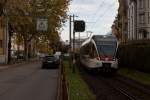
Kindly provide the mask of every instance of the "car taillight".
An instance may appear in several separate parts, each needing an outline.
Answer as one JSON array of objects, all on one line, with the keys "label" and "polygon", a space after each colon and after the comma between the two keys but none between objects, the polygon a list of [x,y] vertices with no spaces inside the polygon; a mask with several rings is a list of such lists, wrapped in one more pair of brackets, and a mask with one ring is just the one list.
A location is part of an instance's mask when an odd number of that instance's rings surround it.
[{"label": "car taillight", "polygon": [[55,63],[58,64],[59,64],[59,60],[56,60]]}]

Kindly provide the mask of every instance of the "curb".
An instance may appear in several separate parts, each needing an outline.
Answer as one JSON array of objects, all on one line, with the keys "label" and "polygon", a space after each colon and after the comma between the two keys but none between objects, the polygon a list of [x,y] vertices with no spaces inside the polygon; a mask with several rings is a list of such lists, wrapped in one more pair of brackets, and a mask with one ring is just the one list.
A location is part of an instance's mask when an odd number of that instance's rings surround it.
[{"label": "curb", "polygon": [[28,61],[25,61],[13,64],[0,65],[0,71],[5,70],[7,70],[11,68],[19,67],[21,65],[30,64],[28,63],[39,61],[37,60],[32,60]]},{"label": "curb", "polygon": [[69,86],[66,80],[65,76],[65,72],[63,64],[63,62],[62,60],[59,72],[58,85],[58,90],[57,99],[55,100],[69,100],[69,90],[68,86]]},{"label": "curb", "polygon": [[59,73],[57,74],[59,74],[58,81],[58,82],[57,95],[56,100],[63,100],[61,99],[62,97],[61,98],[62,90],[62,84],[61,80],[62,78],[61,71],[62,65],[60,65]]}]

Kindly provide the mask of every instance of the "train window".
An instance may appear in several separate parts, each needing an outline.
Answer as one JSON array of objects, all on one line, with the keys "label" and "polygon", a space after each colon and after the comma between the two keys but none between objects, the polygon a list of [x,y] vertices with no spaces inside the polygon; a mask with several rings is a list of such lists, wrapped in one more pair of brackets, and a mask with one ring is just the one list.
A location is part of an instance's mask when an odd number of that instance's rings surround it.
[{"label": "train window", "polygon": [[83,50],[84,52],[83,53],[84,55],[88,55],[90,50],[89,47],[89,45],[88,45],[84,47]]},{"label": "train window", "polygon": [[96,58],[97,56],[96,50],[94,44],[91,44],[90,51],[90,57],[92,58]]},{"label": "train window", "polygon": [[82,55],[82,57],[89,56],[91,59],[96,58],[97,58],[97,54],[98,56],[95,45],[91,42],[91,43],[88,44],[83,46],[81,49],[81,52],[80,52]]},{"label": "train window", "polygon": [[101,56],[114,56],[116,49],[116,45],[98,45],[98,50]]}]

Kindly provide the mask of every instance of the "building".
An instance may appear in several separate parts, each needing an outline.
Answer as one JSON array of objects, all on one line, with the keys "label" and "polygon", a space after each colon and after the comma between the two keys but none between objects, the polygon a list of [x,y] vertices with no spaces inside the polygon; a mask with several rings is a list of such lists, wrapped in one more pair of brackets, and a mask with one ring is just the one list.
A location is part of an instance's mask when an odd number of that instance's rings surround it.
[{"label": "building", "polygon": [[8,33],[7,35],[8,31],[7,28],[8,28],[7,24],[5,23],[7,23],[5,18],[2,16],[0,16],[0,64],[6,64],[8,61],[8,49],[7,51],[8,47]]},{"label": "building", "polygon": [[128,4],[129,5],[128,10],[128,40],[137,40],[146,39],[150,39],[150,0],[127,0],[129,1]]},{"label": "building", "polygon": [[128,0],[128,33],[127,37],[128,35],[128,40],[133,40],[137,39],[137,4],[136,0]]},{"label": "building", "polygon": [[138,33],[137,38],[140,39],[150,39],[150,0],[136,0],[137,2],[137,35]]},{"label": "building", "polygon": [[119,4],[118,14],[112,26],[112,30],[113,34],[115,34],[119,41],[124,42],[135,40],[137,40],[150,39],[150,0],[118,0]]}]

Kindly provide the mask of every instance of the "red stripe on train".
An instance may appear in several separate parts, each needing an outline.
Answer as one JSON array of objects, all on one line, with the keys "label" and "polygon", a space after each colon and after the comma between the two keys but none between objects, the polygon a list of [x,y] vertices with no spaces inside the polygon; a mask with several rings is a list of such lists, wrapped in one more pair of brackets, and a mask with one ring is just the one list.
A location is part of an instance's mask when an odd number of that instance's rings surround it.
[{"label": "red stripe on train", "polygon": [[100,56],[100,60],[105,61],[113,61],[113,57],[111,56]]}]

